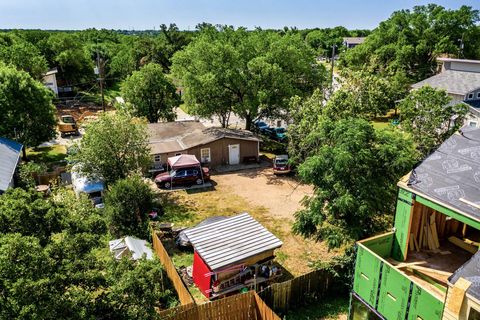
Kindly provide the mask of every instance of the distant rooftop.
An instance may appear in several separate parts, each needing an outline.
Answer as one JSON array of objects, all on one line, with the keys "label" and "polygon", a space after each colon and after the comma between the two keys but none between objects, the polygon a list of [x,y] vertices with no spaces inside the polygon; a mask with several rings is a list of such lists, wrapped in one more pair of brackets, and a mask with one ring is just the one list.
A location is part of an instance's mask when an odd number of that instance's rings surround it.
[{"label": "distant rooftop", "polygon": [[437,61],[446,62],[456,62],[467,63],[480,64],[480,60],[471,60],[467,59],[451,58],[445,58],[439,57],[441,58],[437,58]]},{"label": "distant rooftop", "polygon": [[344,43],[353,44],[360,44],[364,42],[366,38],[367,37],[344,37],[343,39]]},{"label": "distant rooftop", "polygon": [[417,192],[426,196],[480,222],[480,128],[470,127],[466,126],[446,140],[439,148],[425,159],[412,171],[408,180],[407,186]]},{"label": "distant rooftop", "polygon": [[412,85],[412,88],[417,89],[422,87],[428,85],[434,88],[442,89],[452,94],[464,95],[470,92],[480,88],[480,72],[474,72],[451,70],[447,70],[438,74]]}]

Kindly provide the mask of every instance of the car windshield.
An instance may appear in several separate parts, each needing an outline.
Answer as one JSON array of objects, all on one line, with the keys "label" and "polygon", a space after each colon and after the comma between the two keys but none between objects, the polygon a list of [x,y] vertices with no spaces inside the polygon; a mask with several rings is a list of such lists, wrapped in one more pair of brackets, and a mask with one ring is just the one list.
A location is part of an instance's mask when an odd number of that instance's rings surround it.
[{"label": "car windshield", "polygon": [[257,122],[257,126],[262,127],[267,126],[267,124],[265,122],[261,121],[259,122]]},{"label": "car windshield", "polygon": [[67,116],[68,117],[63,117],[62,120],[64,123],[74,123],[74,121],[73,117]]},{"label": "car windshield", "polygon": [[276,128],[276,132],[279,133],[285,133],[285,129],[283,128]]},{"label": "car windshield", "polygon": [[288,160],[284,159],[277,159],[276,161],[275,159],[275,164],[278,165],[286,165],[288,162]]}]

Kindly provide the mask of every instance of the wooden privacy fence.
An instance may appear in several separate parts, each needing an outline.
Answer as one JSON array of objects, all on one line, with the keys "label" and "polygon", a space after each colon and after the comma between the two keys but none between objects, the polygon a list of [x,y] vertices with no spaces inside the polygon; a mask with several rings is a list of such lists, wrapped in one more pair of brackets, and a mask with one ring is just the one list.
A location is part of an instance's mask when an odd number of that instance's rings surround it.
[{"label": "wooden privacy fence", "polygon": [[276,312],[281,313],[286,313],[290,308],[298,306],[305,303],[305,295],[311,295],[320,298],[326,295],[329,291],[334,283],[334,280],[332,272],[325,270],[316,270],[311,272],[287,281],[279,283],[275,283],[258,293],[259,297],[272,309]]},{"label": "wooden privacy fence", "polygon": [[194,304],[194,300],[179,275],[175,267],[168,254],[157,235],[155,231],[152,228],[152,239],[154,251],[155,251],[165,269],[168,276],[172,282],[177,293],[180,301],[181,305],[187,305]]},{"label": "wooden privacy fence", "polygon": [[162,319],[175,320],[195,320],[199,319],[218,320],[281,320],[262,300],[253,290],[249,292],[235,295],[211,302],[200,305],[193,304],[186,305],[163,311],[159,314]]}]

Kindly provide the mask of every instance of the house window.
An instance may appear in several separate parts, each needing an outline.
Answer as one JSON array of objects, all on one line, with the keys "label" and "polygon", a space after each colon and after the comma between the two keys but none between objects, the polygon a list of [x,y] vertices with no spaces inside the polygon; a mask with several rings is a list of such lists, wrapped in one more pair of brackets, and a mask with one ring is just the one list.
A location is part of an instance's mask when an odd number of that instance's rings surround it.
[{"label": "house window", "polygon": [[468,316],[468,320],[480,320],[480,312],[474,309],[475,308],[470,308],[469,314]]},{"label": "house window", "polygon": [[468,96],[468,100],[470,100],[474,98],[474,93],[469,93]]},{"label": "house window", "polygon": [[201,162],[203,163],[207,163],[211,162],[211,157],[210,148],[204,148],[200,150],[200,154]]},{"label": "house window", "polygon": [[478,92],[477,95],[477,99],[480,99],[480,92]]},{"label": "house window", "polygon": [[475,121],[469,121],[469,126],[472,127],[477,127],[477,122]]},{"label": "house window", "polygon": [[154,157],[154,162],[156,163],[160,163],[161,161],[161,155],[159,154],[155,154]]}]

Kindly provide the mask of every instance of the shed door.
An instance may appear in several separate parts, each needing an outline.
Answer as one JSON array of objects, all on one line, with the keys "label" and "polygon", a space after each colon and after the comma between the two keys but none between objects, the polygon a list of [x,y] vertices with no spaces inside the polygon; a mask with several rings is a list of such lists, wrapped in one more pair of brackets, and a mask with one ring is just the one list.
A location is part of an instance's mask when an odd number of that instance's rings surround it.
[{"label": "shed door", "polygon": [[238,144],[234,145],[230,145],[228,146],[229,150],[229,164],[232,165],[239,164],[240,162],[240,145]]}]

